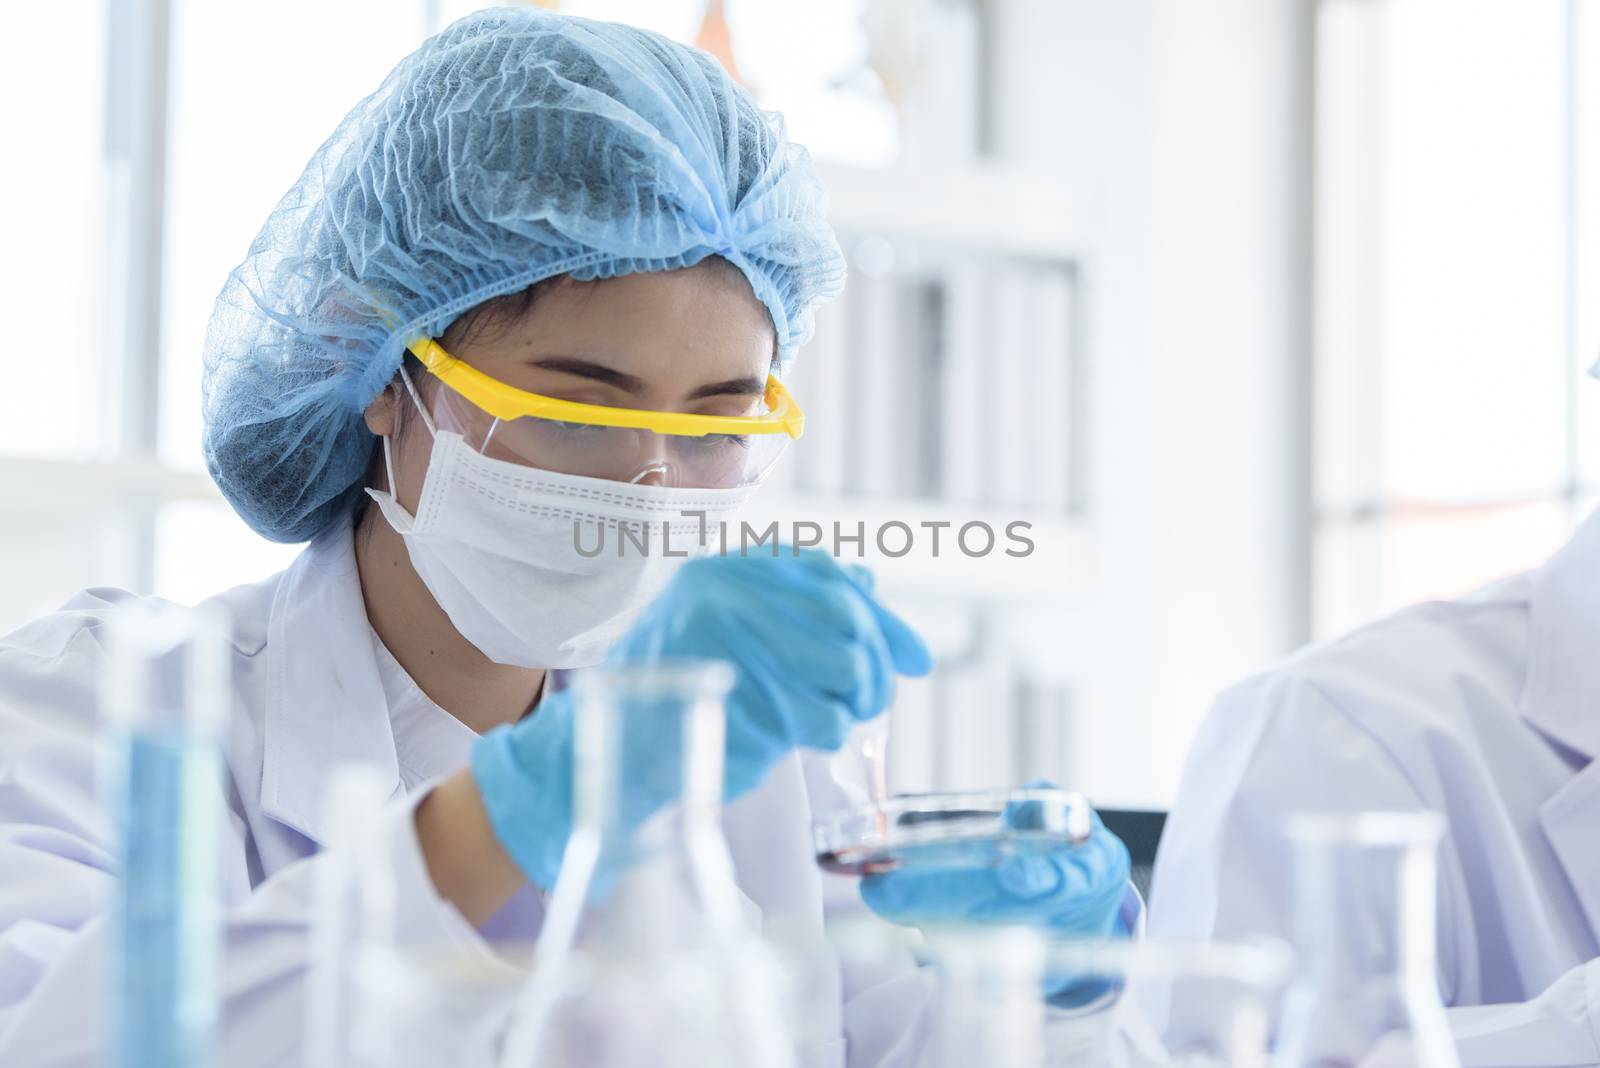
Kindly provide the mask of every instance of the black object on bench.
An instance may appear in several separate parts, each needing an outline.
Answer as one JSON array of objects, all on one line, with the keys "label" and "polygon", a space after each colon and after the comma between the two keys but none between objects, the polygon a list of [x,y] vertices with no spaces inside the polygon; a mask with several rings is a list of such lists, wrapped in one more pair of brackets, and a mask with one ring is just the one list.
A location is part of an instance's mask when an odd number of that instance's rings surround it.
[{"label": "black object on bench", "polygon": [[1099,809],[1099,813],[1107,829],[1118,836],[1128,848],[1132,863],[1132,881],[1148,902],[1155,857],[1167,817],[1165,812],[1153,810],[1135,810]]}]

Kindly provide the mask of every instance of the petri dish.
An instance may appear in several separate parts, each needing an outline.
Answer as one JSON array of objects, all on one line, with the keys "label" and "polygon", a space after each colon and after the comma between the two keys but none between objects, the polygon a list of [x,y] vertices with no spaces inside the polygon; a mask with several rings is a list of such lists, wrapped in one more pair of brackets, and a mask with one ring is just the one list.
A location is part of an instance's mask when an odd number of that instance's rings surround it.
[{"label": "petri dish", "polygon": [[817,863],[826,872],[854,875],[880,874],[907,865],[932,868],[966,868],[995,866],[1011,856],[1049,853],[1074,848],[1089,839],[1092,830],[1091,807],[1083,795],[1056,788],[1025,788],[1017,789],[899,795],[846,808],[814,826]]}]

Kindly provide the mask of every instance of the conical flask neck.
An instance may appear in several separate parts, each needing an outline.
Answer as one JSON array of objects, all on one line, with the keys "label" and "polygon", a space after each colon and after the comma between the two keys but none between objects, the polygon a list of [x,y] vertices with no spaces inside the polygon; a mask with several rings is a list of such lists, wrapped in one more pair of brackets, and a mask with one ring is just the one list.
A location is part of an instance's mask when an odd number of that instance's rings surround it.
[{"label": "conical flask neck", "polygon": [[1273,1068],[1302,1068],[1312,1064],[1402,1063],[1420,1068],[1456,1068],[1458,1063],[1438,989],[1435,968],[1435,854],[1444,823],[1436,813],[1414,812],[1390,813],[1329,813],[1292,818],[1289,830],[1296,844],[1295,905],[1300,974],[1285,997]]},{"label": "conical flask neck", "polygon": [[1301,844],[1297,874],[1296,926],[1307,969],[1328,985],[1372,988],[1376,984],[1392,983],[1397,990],[1421,975],[1431,983],[1435,967],[1435,865],[1432,844],[1373,845],[1331,841]]},{"label": "conical flask neck", "polygon": [[724,733],[722,699],[732,678],[724,664],[697,664],[640,671],[596,672],[577,687],[574,831],[565,854],[542,941],[546,949],[582,945],[621,948],[671,947],[714,937],[737,926],[739,912],[731,862],[720,825]]},{"label": "conical flask neck", "polygon": [[621,856],[632,850],[655,850],[719,824],[721,795],[723,724],[720,690],[687,683],[625,684],[610,676],[588,682],[579,692],[574,822],[576,829],[599,836],[606,856]]},{"label": "conical flask neck", "polygon": [[641,848],[636,838],[632,849],[596,854],[594,871],[585,888],[583,910],[572,939],[590,952],[614,955],[669,954],[713,944],[737,933],[738,904],[725,843],[719,834],[699,834],[686,831],[680,825],[675,831],[652,840],[651,846]]}]

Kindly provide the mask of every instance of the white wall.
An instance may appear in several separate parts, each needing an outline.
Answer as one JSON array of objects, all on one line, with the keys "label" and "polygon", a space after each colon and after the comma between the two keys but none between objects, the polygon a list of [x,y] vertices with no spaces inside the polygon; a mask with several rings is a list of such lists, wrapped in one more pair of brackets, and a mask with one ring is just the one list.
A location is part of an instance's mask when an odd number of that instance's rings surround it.
[{"label": "white wall", "polygon": [[1092,489],[1088,510],[1097,551],[1098,588],[1085,606],[1076,658],[1090,678],[1095,762],[1085,788],[1103,803],[1167,803],[1188,741],[1216,690],[1279,656],[1304,628],[1306,449],[1302,401],[1306,295],[1303,185],[1302,6],[1280,0],[1127,0],[1005,0],[999,6],[999,147],[1006,156],[1060,173],[1082,205]]}]

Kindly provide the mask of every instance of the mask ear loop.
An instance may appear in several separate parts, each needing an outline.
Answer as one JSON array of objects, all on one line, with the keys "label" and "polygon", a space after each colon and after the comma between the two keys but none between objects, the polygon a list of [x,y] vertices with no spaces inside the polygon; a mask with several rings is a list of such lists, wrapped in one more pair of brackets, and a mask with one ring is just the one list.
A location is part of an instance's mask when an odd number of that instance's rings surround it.
[{"label": "mask ear loop", "polygon": [[[420,397],[403,365],[399,368],[399,375],[415,407],[431,436],[435,436],[436,430],[433,420],[422,403]],[[392,457],[391,440],[394,434],[383,435],[384,460],[388,482],[389,493],[397,497],[398,487]],[[397,419],[395,433],[399,431],[401,410],[397,410]]]},{"label": "mask ear loop", "polygon": [[436,433],[436,428],[434,423],[404,367],[399,368],[399,375],[406,389],[431,436]]}]

